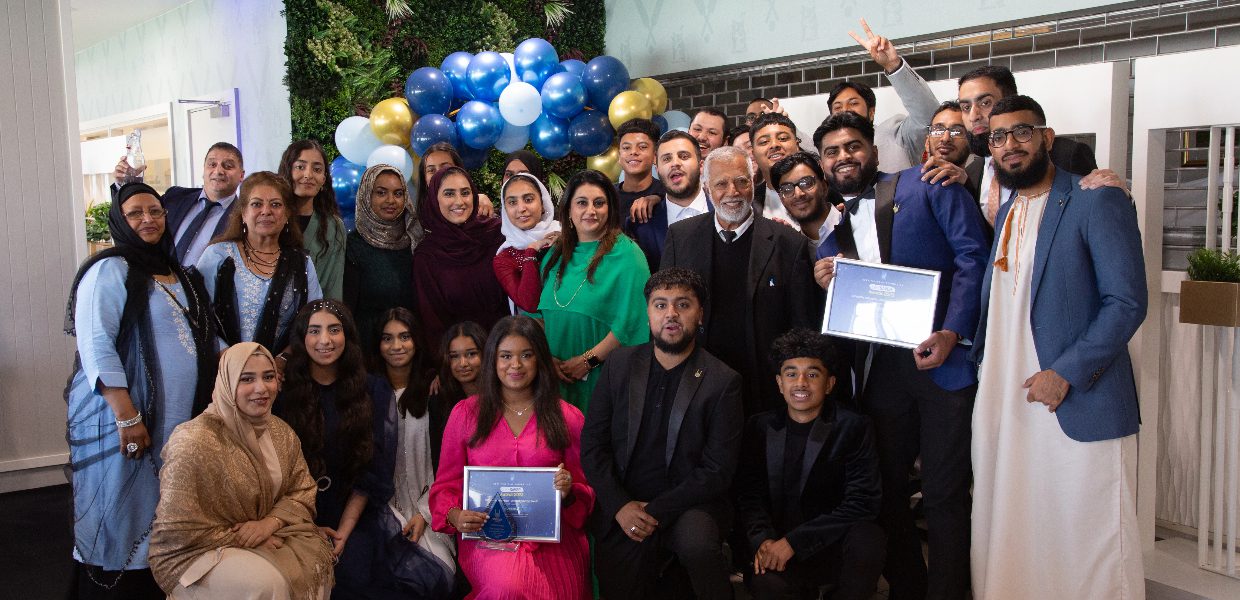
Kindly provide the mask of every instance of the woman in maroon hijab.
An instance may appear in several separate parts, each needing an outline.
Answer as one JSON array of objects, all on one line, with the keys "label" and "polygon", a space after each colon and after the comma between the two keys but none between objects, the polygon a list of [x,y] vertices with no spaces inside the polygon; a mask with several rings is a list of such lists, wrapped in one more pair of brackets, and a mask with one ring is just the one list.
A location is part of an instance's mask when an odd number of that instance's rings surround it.
[{"label": "woman in maroon hijab", "polygon": [[429,184],[427,197],[419,203],[419,216],[427,234],[415,250],[413,271],[420,319],[426,331],[427,339],[438,339],[452,324],[471,319],[489,330],[496,321],[509,314],[507,297],[494,274],[492,260],[504,238],[501,232],[499,219],[477,220],[478,198],[477,190],[467,172],[457,167],[448,167],[435,173]]}]

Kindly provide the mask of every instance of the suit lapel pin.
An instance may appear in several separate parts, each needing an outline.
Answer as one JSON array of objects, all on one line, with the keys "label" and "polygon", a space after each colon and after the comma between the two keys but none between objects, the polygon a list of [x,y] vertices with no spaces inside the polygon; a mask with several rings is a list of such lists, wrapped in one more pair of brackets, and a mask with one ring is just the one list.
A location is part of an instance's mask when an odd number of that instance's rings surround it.
[{"label": "suit lapel pin", "polygon": [[703,375],[703,370],[701,369],[697,369],[694,374],[695,378],[699,378]]},{"label": "suit lapel pin", "polygon": [[897,204],[894,205],[893,210],[893,214],[899,213],[901,205],[897,203]]}]

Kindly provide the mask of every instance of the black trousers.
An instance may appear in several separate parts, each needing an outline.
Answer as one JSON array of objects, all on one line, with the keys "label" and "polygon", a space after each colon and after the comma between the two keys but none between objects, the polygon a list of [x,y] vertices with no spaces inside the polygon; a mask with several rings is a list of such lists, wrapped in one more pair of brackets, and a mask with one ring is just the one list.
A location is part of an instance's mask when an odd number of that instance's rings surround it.
[{"label": "black trousers", "polygon": [[106,571],[97,566],[75,562],[75,571],[68,599],[74,600],[163,600],[166,596],[156,583],[150,569],[139,569],[120,571]]},{"label": "black trousers", "polygon": [[[961,600],[967,597],[969,585],[970,499],[971,462],[970,458],[971,414],[977,385],[954,391],[943,390],[924,372],[916,369],[911,350],[876,344],[861,407],[874,422],[882,481],[883,495],[879,521],[888,535],[887,560],[884,574],[890,586],[890,600]],[[909,473],[919,455],[921,459],[921,479],[924,511],[928,532],[928,571],[910,505]]]},{"label": "black trousers", "polygon": [[[595,570],[603,600],[649,600],[653,598],[679,598],[694,597],[713,600],[730,600],[732,596],[728,565],[722,550],[725,531],[713,516],[702,510],[690,509],[670,524],[661,524],[657,531],[639,543],[628,538],[613,519],[602,534],[596,528],[595,549]],[[687,572],[688,586],[683,584]]]},{"label": "black trousers", "polygon": [[828,597],[832,600],[868,600],[873,597],[884,564],[886,537],[881,527],[873,522],[859,522],[851,527],[843,539],[821,551],[808,557],[793,556],[783,572],[768,571],[761,575],[753,574],[752,555],[744,572],[746,585],[755,600],[814,600],[818,598],[820,585],[834,583],[834,591]]}]

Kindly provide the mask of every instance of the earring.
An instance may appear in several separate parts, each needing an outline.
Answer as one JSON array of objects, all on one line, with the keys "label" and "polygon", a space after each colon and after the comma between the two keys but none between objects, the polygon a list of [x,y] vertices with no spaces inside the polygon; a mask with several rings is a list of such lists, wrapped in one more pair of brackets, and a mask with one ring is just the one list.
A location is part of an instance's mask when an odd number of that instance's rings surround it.
[{"label": "earring", "polygon": [[246,224],[243,222],[241,226],[241,231],[243,235],[248,233],[248,229]]}]

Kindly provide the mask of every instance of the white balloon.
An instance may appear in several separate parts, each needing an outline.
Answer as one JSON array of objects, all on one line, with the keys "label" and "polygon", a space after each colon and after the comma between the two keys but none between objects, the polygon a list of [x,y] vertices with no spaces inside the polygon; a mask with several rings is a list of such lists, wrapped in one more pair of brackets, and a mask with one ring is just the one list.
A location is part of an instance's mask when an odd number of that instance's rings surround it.
[{"label": "white balloon", "polygon": [[520,81],[517,75],[515,67],[515,61],[514,54],[509,52],[505,52],[500,54],[507,63],[510,69],[511,76],[509,81]]},{"label": "white balloon", "polygon": [[503,90],[498,100],[499,110],[506,123],[518,126],[527,126],[533,123],[542,113],[542,102],[540,93],[534,86],[526,82],[514,81]]},{"label": "white balloon", "polygon": [[500,138],[495,142],[494,147],[501,152],[512,152],[524,148],[528,142],[529,126],[519,126],[506,122]]},{"label": "white balloon", "polygon": [[669,130],[675,129],[678,130],[682,129],[687,130],[691,123],[690,117],[685,113],[681,111],[667,111],[662,114],[668,125]]},{"label": "white balloon", "polygon": [[411,180],[414,166],[413,161],[409,154],[404,148],[394,145],[382,145],[372,151],[365,161],[367,169],[379,164],[386,164],[397,168],[407,180]]},{"label": "white balloon", "polygon": [[357,164],[364,164],[371,153],[383,144],[374,134],[370,127],[369,119],[359,116],[352,116],[343,120],[338,126],[335,133],[335,139],[336,145],[342,155],[350,162]]}]

